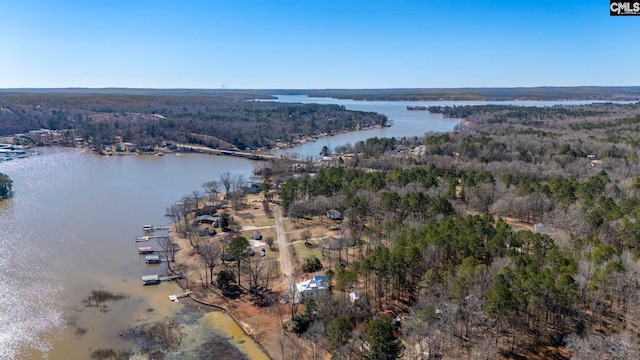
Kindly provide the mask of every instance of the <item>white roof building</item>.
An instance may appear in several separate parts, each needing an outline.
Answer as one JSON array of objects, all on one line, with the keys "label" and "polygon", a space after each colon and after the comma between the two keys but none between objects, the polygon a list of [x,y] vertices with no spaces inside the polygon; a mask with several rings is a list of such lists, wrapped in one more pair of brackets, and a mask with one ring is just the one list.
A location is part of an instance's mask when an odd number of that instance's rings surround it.
[{"label": "white roof building", "polygon": [[329,288],[329,283],[328,278],[324,275],[317,275],[310,279],[306,280],[296,284],[296,288],[297,292],[296,297],[296,301],[303,301],[308,298],[317,296],[320,293],[326,292]]}]

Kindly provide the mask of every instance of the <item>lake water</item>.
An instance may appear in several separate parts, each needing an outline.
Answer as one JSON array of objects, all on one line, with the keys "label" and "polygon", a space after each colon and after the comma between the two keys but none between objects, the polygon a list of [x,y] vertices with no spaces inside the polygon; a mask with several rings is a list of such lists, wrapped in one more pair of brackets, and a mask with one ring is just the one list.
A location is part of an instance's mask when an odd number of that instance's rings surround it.
[{"label": "lake water", "polygon": [[[170,281],[157,286],[142,287],[140,279],[141,275],[162,272],[162,268],[145,265],[142,256],[138,255],[135,237],[142,235],[142,224],[168,225],[165,209],[183,196],[201,188],[203,182],[219,179],[221,173],[228,171],[235,175],[249,176],[257,163],[242,158],[194,154],[157,156],[99,156],[81,149],[43,148],[42,155],[0,163],[0,171],[13,179],[14,197],[0,203],[0,337],[0,359],[88,359],[91,351],[101,348],[128,349],[134,345],[118,336],[121,332],[130,327],[162,319],[175,313],[182,305],[169,302],[168,295],[182,291]],[[431,131],[450,131],[459,121],[423,111],[406,111],[406,105],[424,105],[473,104],[457,102],[369,102],[293,96],[283,96],[277,101],[337,103],[348,109],[381,112],[395,121],[391,128],[362,131],[323,138],[282,152],[317,156],[324,144],[331,148],[375,136],[416,136]],[[82,302],[95,288],[130,295],[126,299],[108,303],[108,309],[85,308]],[[516,102],[522,105],[549,105],[549,102]]]},{"label": "lake water", "polygon": [[[162,268],[145,265],[143,257],[137,254],[137,246],[156,243],[135,243],[135,236],[142,236],[142,224],[166,225],[169,220],[164,217],[165,209],[183,196],[201,188],[203,182],[219,179],[221,172],[229,171],[234,175],[248,176],[255,167],[255,162],[238,158],[192,154],[163,156],[100,156],[79,149],[45,148],[42,155],[0,163],[0,171],[10,176],[14,182],[14,197],[0,204],[0,322],[0,359],[87,359],[91,350],[99,348],[131,348],[132,344],[119,338],[118,333],[130,326],[161,319],[172,314],[181,305],[168,301],[168,295],[180,293],[180,289],[172,283],[143,287],[140,280],[141,275],[162,272]],[[82,302],[94,288],[131,295],[127,299],[108,303],[109,309],[85,308]],[[87,329],[84,335],[76,334],[77,328]]]},{"label": "lake water", "polygon": [[[581,105],[594,103],[594,101],[579,100],[575,101],[364,101],[345,99],[310,97],[303,95],[278,95],[277,99],[260,101],[268,101],[294,103],[338,104],[343,106],[348,110],[374,112],[386,115],[394,123],[391,127],[372,129],[320,138],[314,142],[308,142],[290,149],[273,150],[271,154],[304,157],[318,157],[323,146],[327,146],[331,150],[346,143],[354,144],[372,137],[394,137],[398,138],[416,136],[421,136],[428,132],[445,132],[452,131],[461,120],[445,118],[440,114],[433,114],[426,111],[408,111],[406,106],[447,106],[484,105],[491,104],[525,106]],[[630,103],[628,102],[616,102],[620,103]]]}]

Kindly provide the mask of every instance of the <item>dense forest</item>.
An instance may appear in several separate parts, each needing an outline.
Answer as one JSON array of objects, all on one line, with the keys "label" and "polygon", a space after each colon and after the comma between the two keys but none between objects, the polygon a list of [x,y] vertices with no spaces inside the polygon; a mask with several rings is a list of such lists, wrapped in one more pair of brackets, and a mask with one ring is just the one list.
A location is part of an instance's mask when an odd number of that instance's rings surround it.
[{"label": "dense forest", "polygon": [[[324,340],[337,358],[359,358],[362,353],[353,339],[368,340],[370,346],[367,357],[381,359],[393,358],[402,346],[408,358],[528,358],[532,357],[633,359],[640,353],[640,259],[640,174],[638,133],[640,129],[640,105],[595,104],[582,106],[520,107],[483,106],[438,110],[456,117],[464,115],[467,119],[458,132],[408,139],[371,139],[354,145],[352,154],[337,154],[335,162],[327,167],[310,162],[296,168],[299,175],[289,178],[284,174],[289,168],[273,163],[269,172],[275,179],[283,171],[280,197],[289,217],[301,219],[336,209],[344,213],[345,241],[340,244],[337,261],[330,272],[334,295],[316,300],[312,305],[313,312],[299,315],[301,337]],[[388,324],[379,316],[373,321],[362,313],[373,314],[389,308],[402,315],[400,325]],[[353,290],[360,296],[355,306],[341,305]]]},{"label": "dense forest", "polygon": [[257,98],[265,98],[264,94],[237,93],[155,92],[151,94],[137,93],[96,93],[48,92],[42,93],[0,92],[0,135],[9,135],[42,129],[59,130],[70,130],[69,139],[81,138],[98,148],[102,145],[114,144],[119,136],[123,141],[142,147],[172,142],[206,145],[213,148],[236,149],[248,149],[269,148],[275,146],[276,142],[290,143],[303,138],[386,125],[386,116],[373,113],[349,111],[338,105],[288,104],[253,100]]}]

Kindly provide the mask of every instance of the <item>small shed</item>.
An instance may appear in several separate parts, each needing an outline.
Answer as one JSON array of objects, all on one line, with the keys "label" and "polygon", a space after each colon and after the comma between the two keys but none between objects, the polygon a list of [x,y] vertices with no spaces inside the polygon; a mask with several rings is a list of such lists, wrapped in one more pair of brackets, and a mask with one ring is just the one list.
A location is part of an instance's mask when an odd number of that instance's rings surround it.
[{"label": "small shed", "polygon": [[335,209],[330,209],[332,210],[327,211],[326,217],[330,219],[336,221],[342,220],[342,215],[339,211]]}]

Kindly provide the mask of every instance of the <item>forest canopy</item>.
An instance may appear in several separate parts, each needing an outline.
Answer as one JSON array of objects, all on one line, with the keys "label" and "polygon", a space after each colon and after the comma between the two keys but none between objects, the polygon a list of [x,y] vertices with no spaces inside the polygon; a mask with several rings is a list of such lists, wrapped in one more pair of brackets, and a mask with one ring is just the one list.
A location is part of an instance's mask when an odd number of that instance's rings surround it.
[{"label": "forest canopy", "polygon": [[154,145],[169,142],[196,144],[225,149],[248,149],[271,148],[278,142],[290,143],[305,137],[384,126],[387,120],[384,115],[367,112],[349,111],[339,105],[294,104],[259,101],[253,99],[264,98],[265,94],[231,93],[157,93],[147,94],[34,92],[30,93],[17,92],[13,93],[0,92],[0,135],[18,134],[40,129],[61,130],[71,130],[71,138],[81,138],[92,143],[97,147],[104,144],[115,144],[116,137],[139,146]]}]

